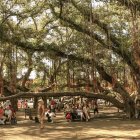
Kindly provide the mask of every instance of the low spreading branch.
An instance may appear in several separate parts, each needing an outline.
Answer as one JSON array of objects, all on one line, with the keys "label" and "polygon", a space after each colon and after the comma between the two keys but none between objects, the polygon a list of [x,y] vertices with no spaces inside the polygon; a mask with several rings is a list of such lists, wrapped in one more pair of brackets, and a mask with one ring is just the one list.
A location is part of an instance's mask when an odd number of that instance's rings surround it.
[{"label": "low spreading branch", "polygon": [[115,106],[120,109],[123,109],[123,103],[120,102],[113,97],[111,96],[100,94],[95,94],[91,92],[86,93],[88,92],[40,92],[36,93],[32,92],[20,92],[22,93],[18,93],[14,95],[6,97],[0,97],[0,101],[11,100],[9,99],[25,97],[27,98],[28,97],[44,97],[42,96],[51,97],[55,97],[70,96],[79,96],[89,98],[103,99],[110,102]]}]

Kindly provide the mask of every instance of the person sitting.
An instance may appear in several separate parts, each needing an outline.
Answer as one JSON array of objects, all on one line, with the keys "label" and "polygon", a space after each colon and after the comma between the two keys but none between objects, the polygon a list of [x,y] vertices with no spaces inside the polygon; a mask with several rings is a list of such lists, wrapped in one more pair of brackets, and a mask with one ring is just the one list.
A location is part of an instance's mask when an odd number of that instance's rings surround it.
[{"label": "person sitting", "polygon": [[73,104],[73,106],[71,112],[72,121],[76,120],[77,118],[78,120],[77,116],[78,118],[77,109]]},{"label": "person sitting", "polygon": [[5,124],[6,117],[4,115],[4,110],[2,106],[0,108],[0,124]]},{"label": "person sitting", "polygon": [[50,111],[49,109],[46,113],[45,111],[45,116],[47,117],[48,121],[49,122],[53,123],[54,121],[54,117],[56,117],[55,113]]},{"label": "person sitting", "polygon": [[9,104],[9,108],[12,112],[11,117],[11,124],[16,124],[17,123],[16,116],[16,112],[12,106],[10,105]]},{"label": "person sitting", "polygon": [[6,117],[6,121],[9,121],[11,125],[12,112],[9,106],[7,106],[4,113]]},{"label": "person sitting", "polygon": [[79,120],[83,121],[85,118],[82,110],[79,106],[79,108],[77,108],[77,117],[81,119]]},{"label": "person sitting", "polygon": [[66,119],[69,123],[72,119],[72,117],[70,112],[67,112],[66,115]]},{"label": "person sitting", "polygon": [[67,121],[71,121],[72,119],[72,109],[70,105],[68,104],[66,104],[64,111],[65,117]]}]

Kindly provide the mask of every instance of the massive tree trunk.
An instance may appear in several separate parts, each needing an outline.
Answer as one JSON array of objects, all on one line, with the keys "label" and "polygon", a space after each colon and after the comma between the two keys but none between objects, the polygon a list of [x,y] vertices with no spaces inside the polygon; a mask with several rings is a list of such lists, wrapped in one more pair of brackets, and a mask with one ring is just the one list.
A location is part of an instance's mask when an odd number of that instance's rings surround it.
[{"label": "massive tree trunk", "polygon": [[18,109],[18,104],[17,106],[18,102],[17,98],[13,98],[11,99],[10,100],[11,104],[13,108],[17,111]]},{"label": "massive tree trunk", "polygon": [[23,78],[22,85],[23,89],[24,88],[26,87],[26,83],[28,80],[31,72],[33,68],[32,64],[33,66],[32,57],[33,53],[31,52],[29,52],[27,53],[28,57],[28,69]]},{"label": "massive tree trunk", "polygon": [[[9,84],[7,88],[7,92],[8,93],[4,92],[4,95],[7,96],[6,94],[10,94],[12,95],[16,94],[17,90],[16,86],[16,82],[17,74],[16,76],[17,72],[17,69],[16,60],[17,62],[16,57],[16,48],[14,47],[10,44],[8,46],[9,50],[8,55],[8,59],[7,68],[9,72],[9,82],[6,83]],[[17,101],[17,99],[15,98],[11,99],[10,98],[11,103],[15,110],[18,110]]]},{"label": "massive tree trunk", "polygon": [[[4,54],[0,52],[0,96],[3,96],[4,85],[3,78],[3,67],[6,55],[6,53],[4,53]],[[2,46],[1,45],[1,47],[2,47]]]},{"label": "massive tree trunk", "polygon": [[34,101],[33,108],[36,109],[37,109],[38,105],[38,97],[34,97]]}]

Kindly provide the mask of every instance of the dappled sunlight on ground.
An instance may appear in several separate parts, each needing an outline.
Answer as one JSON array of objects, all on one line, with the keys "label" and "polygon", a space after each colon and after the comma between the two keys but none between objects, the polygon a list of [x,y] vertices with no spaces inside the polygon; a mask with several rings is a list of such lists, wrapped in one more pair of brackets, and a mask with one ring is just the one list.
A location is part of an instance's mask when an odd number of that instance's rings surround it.
[{"label": "dappled sunlight on ground", "polygon": [[39,128],[39,124],[35,124],[34,122],[29,120],[21,121],[16,125],[0,125],[0,131],[1,135],[0,140],[95,140],[118,140],[127,140],[136,139],[140,140],[140,129],[139,131],[140,125],[140,121],[138,120],[125,120],[118,118],[108,118],[98,117],[94,119],[89,122],[66,122],[63,117],[63,114],[58,114],[56,118],[54,123],[47,123],[45,124],[45,128],[41,130]]}]

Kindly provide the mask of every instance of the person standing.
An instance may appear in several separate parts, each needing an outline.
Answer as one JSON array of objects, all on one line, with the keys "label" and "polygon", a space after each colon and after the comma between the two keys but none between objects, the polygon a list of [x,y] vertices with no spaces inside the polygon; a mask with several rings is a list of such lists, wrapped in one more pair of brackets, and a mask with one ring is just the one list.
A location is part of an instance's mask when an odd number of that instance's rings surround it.
[{"label": "person standing", "polygon": [[89,113],[89,108],[87,104],[84,104],[83,108],[83,112],[85,116],[87,122],[88,121],[89,121],[90,118]]},{"label": "person standing", "polygon": [[38,102],[38,111],[40,122],[40,128],[43,129],[44,127],[44,122],[45,110],[44,101],[41,99],[39,99]]},{"label": "person standing", "polygon": [[55,100],[52,99],[51,102],[51,107],[50,105],[51,111],[52,112],[55,114],[56,104]]},{"label": "person standing", "polygon": [[24,102],[24,107],[25,109],[28,108],[28,101],[26,99]]},{"label": "person standing", "polygon": [[98,108],[97,100],[95,100],[94,103],[94,116],[97,112],[97,115],[99,113]]}]

